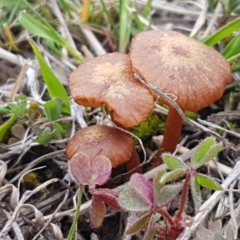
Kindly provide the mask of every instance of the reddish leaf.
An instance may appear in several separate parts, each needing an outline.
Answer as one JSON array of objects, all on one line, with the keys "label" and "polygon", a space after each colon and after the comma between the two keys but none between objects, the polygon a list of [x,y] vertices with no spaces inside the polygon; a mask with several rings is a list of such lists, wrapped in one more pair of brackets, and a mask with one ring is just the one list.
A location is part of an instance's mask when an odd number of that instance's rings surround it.
[{"label": "reddish leaf", "polygon": [[70,164],[70,168],[71,172],[77,181],[83,185],[88,185],[89,183],[89,179],[91,179],[92,173],[90,159],[87,155],[81,152],[82,153],[76,153],[71,159]]},{"label": "reddish leaf", "polygon": [[78,153],[74,154],[70,162],[70,169],[73,175],[76,179],[77,181],[83,185],[87,185],[91,188],[95,187],[95,185],[101,185],[105,183],[109,178],[111,174],[111,172],[112,166],[110,161],[107,157],[103,156],[100,156],[93,160],[92,164],[89,156],[81,152]]},{"label": "reddish leaf", "polygon": [[101,201],[98,197],[94,196],[93,195],[92,201],[90,215],[91,222],[94,227],[97,228],[101,226],[105,216],[106,212],[106,207],[103,201]]},{"label": "reddish leaf", "polygon": [[112,166],[110,161],[107,157],[103,156],[98,156],[100,157],[95,158],[92,163],[92,178],[91,176],[92,185],[103,185],[109,178],[111,174],[111,172]]},{"label": "reddish leaf", "polygon": [[144,200],[148,203],[152,205],[153,205],[153,187],[151,183],[142,175],[137,173],[136,173],[131,176],[130,181],[131,185],[135,190],[143,199]]},{"label": "reddish leaf", "polygon": [[115,208],[116,209],[122,209],[119,204],[118,202],[118,198],[119,196],[118,192],[116,192],[110,189],[102,188],[98,188],[96,189],[92,189],[91,192],[92,195],[97,197],[103,201],[103,202],[111,207]]}]

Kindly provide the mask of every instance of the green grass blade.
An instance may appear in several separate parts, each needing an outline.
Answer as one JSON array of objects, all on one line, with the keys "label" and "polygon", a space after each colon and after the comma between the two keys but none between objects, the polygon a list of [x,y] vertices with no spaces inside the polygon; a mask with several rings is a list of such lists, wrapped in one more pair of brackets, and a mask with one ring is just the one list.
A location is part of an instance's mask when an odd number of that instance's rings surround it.
[{"label": "green grass blade", "polygon": [[144,25],[141,21],[138,14],[137,13],[133,13],[133,15],[132,13],[133,19],[136,25],[139,32],[144,31]]},{"label": "green grass blade", "polygon": [[[8,25],[10,25],[13,21],[14,17],[16,13],[19,8],[21,1],[22,0],[17,0],[12,6],[8,19]],[[1,4],[1,0],[0,2]]]},{"label": "green grass blade", "polygon": [[31,40],[29,41],[32,48],[36,57],[37,57],[41,70],[44,81],[47,87],[49,93],[52,99],[56,98],[57,97],[61,98],[63,104],[62,111],[65,114],[70,115],[70,105],[67,92],[61,83],[55,75],[51,69],[44,60],[41,54],[35,44]]},{"label": "green grass blade", "polygon": [[109,11],[108,10],[104,1],[105,0],[101,0],[101,4],[103,8],[104,13],[105,13],[108,20],[111,26],[114,31],[115,34],[119,33],[118,32],[114,22]]},{"label": "green grass blade", "polygon": [[70,12],[72,11],[76,13],[78,13],[79,10],[78,9],[71,1],[67,0],[59,0],[60,3],[62,7],[66,12]]},{"label": "green grass blade", "polygon": [[233,67],[232,68],[232,73],[240,71],[240,65],[238,65]]},{"label": "green grass blade", "polygon": [[[12,6],[16,5],[16,1],[2,0],[0,0],[0,5],[3,7],[14,7]],[[20,5],[18,6],[22,8],[26,7],[26,4],[20,0]]]},{"label": "green grass blade", "polygon": [[240,54],[240,34],[239,34],[231,40],[224,49],[222,53],[223,56],[227,59],[233,56],[238,54],[239,52]]},{"label": "green grass blade", "polygon": [[148,0],[145,6],[144,7],[143,12],[143,16],[146,18],[150,18],[151,10],[152,0]]},{"label": "green grass blade", "polygon": [[227,59],[228,63],[230,64],[234,62],[239,58],[240,58],[240,53],[237,54]]},{"label": "green grass blade", "polygon": [[68,240],[73,240],[75,232],[75,228],[78,222],[80,215],[80,209],[82,201],[83,188],[84,187],[80,185],[79,190],[78,198],[77,202],[76,211],[73,223],[68,234],[67,239]]},{"label": "green grass blade", "polygon": [[119,37],[119,51],[122,52],[126,52],[127,47],[129,43],[130,36],[131,26],[132,19],[128,12],[127,7],[129,4],[129,0],[119,0],[119,6],[120,10],[119,15],[120,20]]},{"label": "green grass blade", "polygon": [[240,17],[221,28],[213,34],[212,35],[208,37],[203,39],[202,42],[207,45],[209,46],[213,46],[217,43],[231,34],[235,31],[239,29],[240,27]]},{"label": "green grass blade", "polygon": [[61,45],[62,46],[66,45],[67,43],[66,39],[65,39],[53,29],[49,27],[34,19],[34,18],[27,14],[23,12],[21,12],[19,17],[19,21],[21,25],[25,28],[31,33],[35,35],[46,39],[51,40]]},{"label": "green grass blade", "polygon": [[62,47],[66,48],[68,51],[73,57],[81,62],[83,62],[83,58],[81,54],[77,51],[74,50],[69,44],[66,39],[61,36],[56,30],[52,28],[50,24],[46,23],[46,22],[42,17],[37,15],[37,17],[43,22],[38,21],[28,14],[24,13],[26,12],[21,12],[19,17],[19,21],[21,25],[25,28],[31,33],[35,35],[52,41],[57,43],[58,44]]},{"label": "green grass blade", "polygon": [[6,133],[15,122],[17,120],[17,116],[13,114],[8,120],[1,125],[0,126],[0,142],[2,142]]}]

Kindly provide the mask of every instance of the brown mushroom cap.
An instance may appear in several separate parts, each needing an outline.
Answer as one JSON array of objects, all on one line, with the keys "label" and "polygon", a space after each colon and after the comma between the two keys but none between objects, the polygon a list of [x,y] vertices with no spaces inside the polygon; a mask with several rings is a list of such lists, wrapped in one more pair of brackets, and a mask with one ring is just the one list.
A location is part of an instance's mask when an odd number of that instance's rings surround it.
[{"label": "brown mushroom cap", "polygon": [[95,58],[88,61],[79,66],[76,70],[74,70],[70,77],[70,90],[75,102],[85,106],[98,107],[103,105],[107,106],[110,114],[114,122],[127,128],[135,126],[146,119],[153,109],[154,104],[154,100],[150,92],[137,81],[134,78],[130,59],[128,55],[121,53],[110,53]]},{"label": "brown mushroom cap", "polygon": [[226,85],[231,82],[231,70],[229,65],[222,55],[213,49],[191,38],[177,32],[160,30],[152,30],[139,33],[132,40],[130,56],[134,71],[138,73],[147,83],[150,83],[165,93],[169,93],[177,97],[176,102],[183,110],[187,110],[196,111],[211,104],[222,96]]},{"label": "brown mushroom cap", "polygon": [[82,152],[86,154],[90,157],[91,161],[98,156],[105,156],[109,158],[114,168],[128,161],[131,157],[134,145],[131,137],[125,133],[115,128],[110,127],[101,125],[95,125],[79,130],[68,143],[66,150],[67,159],[71,159],[76,152]]}]

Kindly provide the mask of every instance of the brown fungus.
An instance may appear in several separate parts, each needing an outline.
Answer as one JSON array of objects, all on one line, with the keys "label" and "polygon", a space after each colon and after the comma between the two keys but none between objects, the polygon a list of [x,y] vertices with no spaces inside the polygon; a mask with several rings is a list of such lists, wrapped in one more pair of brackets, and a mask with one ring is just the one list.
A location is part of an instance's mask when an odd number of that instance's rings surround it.
[{"label": "brown fungus", "polygon": [[[231,70],[229,65],[222,55],[213,49],[195,40],[177,32],[161,30],[152,30],[139,33],[133,38],[131,46],[130,56],[132,63],[134,72],[138,73],[146,82],[151,84],[164,92],[172,95],[176,97],[176,102],[183,111],[188,110],[193,111],[197,111],[211,104],[222,97],[225,86],[231,82]],[[158,157],[163,152],[173,152],[175,149],[180,137],[182,125],[182,119],[174,108],[169,105],[169,113],[167,119],[163,142],[158,151],[158,156],[155,166],[162,162]],[[167,104],[161,97],[159,100]]]},{"label": "brown fungus", "polygon": [[125,163],[127,164],[128,170],[132,170],[134,168],[139,165],[139,158],[136,152],[133,141],[130,135],[127,134],[118,129],[112,127],[101,125],[93,125],[79,130],[67,144],[66,153],[69,160],[77,153],[83,153],[89,156],[92,162],[97,156],[106,156],[111,162],[113,169]]},{"label": "brown fungus", "polygon": [[136,126],[141,122],[147,119],[153,108],[154,104],[153,98],[150,92],[137,81],[134,77],[129,56],[122,53],[109,53],[90,60],[82,64],[75,70],[73,72],[70,77],[70,90],[75,102],[84,106],[98,107],[101,106],[106,105],[113,120],[116,124],[125,128]]}]

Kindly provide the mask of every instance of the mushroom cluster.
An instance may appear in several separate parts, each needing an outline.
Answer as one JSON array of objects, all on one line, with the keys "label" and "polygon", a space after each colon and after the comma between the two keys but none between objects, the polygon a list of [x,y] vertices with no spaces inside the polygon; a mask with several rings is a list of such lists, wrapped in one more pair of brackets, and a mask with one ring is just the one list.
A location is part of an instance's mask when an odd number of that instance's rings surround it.
[{"label": "mushroom cluster", "polygon": [[[132,40],[131,47],[130,56],[134,71],[140,75],[145,81],[160,89],[161,91],[175,96],[176,102],[183,111],[188,110],[195,112],[211,104],[222,97],[226,85],[230,83],[232,78],[230,65],[220,53],[213,49],[194,39],[177,32],[161,30],[152,30],[137,34]],[[167,118],[163,141],[158,151],[157,157],[154,163],[155,167],[161,163],[160,154],[164,152],[174,152],[180,137],[183,122],[181,117],[176,110],[167,102],[157,96],[159,101],[163,102],[169,106],[169,113]]]},{"label": "mushroom cluster", "polygon": [[[166,151],[173,152],[177,145],[181,132],[182,124],[182,120],[175,108],[146,88],[137,80],[133,77],[135,72],[146,82],[151,84],[164,92],[175,96],[175,101],[183,111],[188,110],[197,111],[211,104],[221,98],[227,84],[231,82],[231,70],[229,65],[220,53],[195,40],[177,32],[161,30],[152,30],[139,33],[133,38],[129,55],[121,53],[109,53],[87,61],[74,70],[70,77],[70,88],[74,101],[79,104],[93,107],[106,106],[113,121],[116,125],[125,128],[130,128],[136,126],[147,118],[152,111],[154,104],[154,98],[170,106],[169,110],[163,142],[158,151],[158,158],[161,153]],[[126,151],[127,158],[134,162],[131,167],[135,166],[140,163],[138,158],[130,136],[116,129],[104,126],[95,126],[80,130],[70,141],[67,147],[67,154],[70,159],[77,151],[82,151],[90,155],[100,154],[104,155],[113,152],[108,156],[112,162],[113,167],[116,167],[127,160],[120,160],[114,161],[115,149],[113,145]],[[113,134],[116,138],[113,142],[106,132],[110,135]],[[96,143],[97,139],[103,143],[98,148]],[[160,160],[159,158],[154,162],[154,166],[159,165]],[[104,137],[99,137],[99,130],[104,132]],[[127,153],[126,145],[131,146],[128,151],[132,153]]]}]

